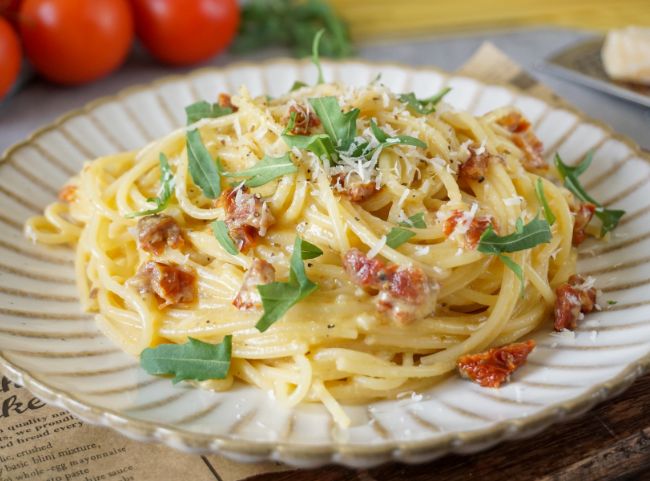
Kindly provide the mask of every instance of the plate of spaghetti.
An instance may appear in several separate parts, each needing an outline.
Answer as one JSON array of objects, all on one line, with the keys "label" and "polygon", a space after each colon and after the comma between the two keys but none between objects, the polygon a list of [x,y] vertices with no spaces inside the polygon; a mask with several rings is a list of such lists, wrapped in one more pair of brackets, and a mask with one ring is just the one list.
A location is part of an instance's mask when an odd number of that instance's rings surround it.
[{"label": "plate of spaghetti", "polygon": [[366,467],[391,459],[416,463],[450,452],[472,452],[502,440],[531,434],[557,420],[580,413],[626,386],[646,368],[650,351],[647,224],[650,169],[647,158],[633,144],[597,122],[514,89],[432,70],[361,62],[325,63],[282,60],[205,70],[129,90],[91,104],[42,129],[4,154],[0,178],[0,365],[10,378],[85,420],[106,425],[137,439],[159,441],[184,450],[219,452],[241,460],[273,459],[305,467],[330,462]]}]

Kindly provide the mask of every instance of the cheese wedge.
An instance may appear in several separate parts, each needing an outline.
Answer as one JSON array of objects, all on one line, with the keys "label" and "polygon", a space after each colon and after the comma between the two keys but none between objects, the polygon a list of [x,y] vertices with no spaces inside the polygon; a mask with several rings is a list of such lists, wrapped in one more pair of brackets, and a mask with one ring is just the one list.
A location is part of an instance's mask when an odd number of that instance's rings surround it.
[{"label": "cheese wedge", "polygon": [[631,26],[623,29],[612,30],[608,33],[601,53],[604,66],[607,74],[613,79],[650,85],[650,27],[635,27]]}]

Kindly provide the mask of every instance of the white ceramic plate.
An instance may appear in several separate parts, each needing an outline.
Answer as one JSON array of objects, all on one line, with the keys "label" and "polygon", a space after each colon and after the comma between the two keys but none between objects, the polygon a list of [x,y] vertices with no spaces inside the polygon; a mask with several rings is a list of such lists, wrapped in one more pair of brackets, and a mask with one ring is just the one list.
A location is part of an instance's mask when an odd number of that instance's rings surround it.
[{"label": "white ceramic plate", "polygon": [[354,422],[348,430],[337,429],[321,405],[303,405],[293,410],[283,407],[255,388],[245,385],[224,393],[208,392],[149,376],[98,331],[91,316],[81,313],[73,281],[72,251],[62,248],[48,248],[25,241],[21,224],[53,200],[66,179],[79,170],[84,160],[117,151],[136,148],[184,123],[183,106],[247,84],[253,94],[281,95],[297,79],[313,83],[315,75],[312,65],[279,59],[261,65],[241,64],[225,69],[209,69],[135,88],[93,103],[40,130],[5,153],[0,166],[0,365],[11,379],[22,384],[44,400],[65,408],[86,421],[111,427],[128,436],[145,441],[158,441],[183,450],[216,452],[245,461],[272,459],[308,468],[332,461],[362,468],[390,460],[422,462],[452,451],[462,453],[483,449],[499,441],[532,434],[558,420],[584,412],[597,402],[625,388],[644,371],[650,359],[650,238],[650,163],[632,143],[616,135],[600,124],[507,87],[486,85],[469,78],[453,76],[429,69],[418,70],[394,65],[355,62],[325,63],[325,77],[351,84],[365,84],[381,72],[383,82],[397,92],[414,91],[422,98],[449,84],[453,89],[446,100],[478,115],[505,104],[515,104],[532,120],[549,156],[557,150],[571,164],[594,148],[595,162],[585,175],[587,189],[606,204],[629,211],[610,244],[585,242],[579,270],[597,277],[597,285],[603,290],[602,301],[615,300],[619,303],[586,318],[573,337],[542,333],[537,337],[538,345],[527,365],[515,374],[512,382],[499,390],[486,389],[455,377],[417,396],[345,408]]}]

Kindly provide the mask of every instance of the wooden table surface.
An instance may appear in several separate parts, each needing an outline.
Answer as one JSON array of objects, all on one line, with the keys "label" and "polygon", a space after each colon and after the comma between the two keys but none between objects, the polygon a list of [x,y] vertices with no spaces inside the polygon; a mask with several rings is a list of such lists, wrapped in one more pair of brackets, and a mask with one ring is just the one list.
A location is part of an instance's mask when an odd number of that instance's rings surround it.
[{"label": "wooden table surface", "polygon": [[389,464],[368,470],[354,470],[333,466],[312,470],[294,471],[250,477],[246,481],[437,481],[478,480],[482,481],[521,480],[568,481],[650,480],[650,374],[646,374],[621,395],[598,406],[573,421],[557,424],[528,439],[506,442],[486,451],[472,455],[450,455],[426,464],[418,465]]}]

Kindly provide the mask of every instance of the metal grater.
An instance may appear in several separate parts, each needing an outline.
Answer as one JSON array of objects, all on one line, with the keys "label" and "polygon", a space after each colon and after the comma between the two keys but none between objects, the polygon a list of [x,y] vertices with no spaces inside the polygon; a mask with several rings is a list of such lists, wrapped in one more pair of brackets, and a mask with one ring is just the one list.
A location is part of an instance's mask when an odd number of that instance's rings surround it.
[{"label": "metal grater", "polygon": [[595,38],[572,46],[552,56],[546,60],[546,65],[550,71],[554,72],[563,77],[601,91],[650,107],[650,87],[626,82],[617,81],[610,79],[604,69],[601,57],[601,50],[605,38]]}]

